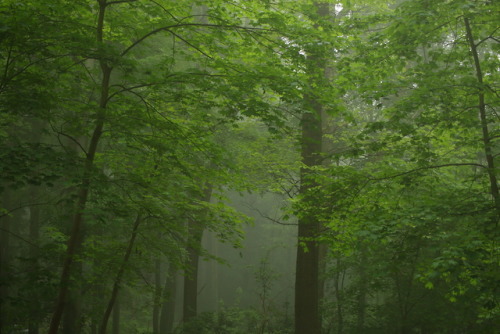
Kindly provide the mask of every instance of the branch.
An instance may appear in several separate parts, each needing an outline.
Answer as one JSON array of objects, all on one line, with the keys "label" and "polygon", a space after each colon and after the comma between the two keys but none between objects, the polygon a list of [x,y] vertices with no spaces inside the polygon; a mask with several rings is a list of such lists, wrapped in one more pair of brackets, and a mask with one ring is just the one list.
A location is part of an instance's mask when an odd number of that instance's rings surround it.
[{"label": "branch", "polygon": [[369,180],[373,181],[377,181],[389,179],[398,177],[418,172],[419,171],[429,169],[434,169],[446,167],[461,166],[472,166],[479,167],[487,169],[487,167],[481,164],[473,163],[449,163],[451,164],[447,164],[430,166],[423,167],[400,173],[385,177],[375,178],[370,178]]},{"label": "branch", "polygon": [[0,230],[4,232],[8,233],[13,236],[23,241],[31,246],[35,247],[39,249],[40,247],[34,243],[15,233],[7,229],[0,227]]},{"label": "branch", "polygon": [[256,30],[263,31],[269,31],[269,29],[252,27],[253,28],[235,25],[223,25],[213,24],[191,23],[179,23],[172,25],[158,28],[149,32],[134,42],[121,53],[121,57],[125,55],[132,49],[146,39],[160,32],[165,31],[169,31],[174,28],[189,27],[189,26],[196,27],[218,28],[227,29],[236,29],[250,31]]},{"label": "branch", "polygon": [[246,203],[246,206],[251,209],[255,211],[262,217],[271,221],[272,222],[282,225],[287,226],[298,226],[298,224],[296,223],[284,223],[278,219],[273,218],[263,213],[257,208],[250,204]]},{"label": "branch", "polygon": [[150,1],[152,2],[158,6],[171,17],[174,21],[179,22],[181,21],[178,19],[169,11],[161,4],[153,0]]},{"label": "branch", "polygon": [[[109,86],[112,87],[118,87],[123,88],[111,94],[110,94],[107,100],[108,102],[115,96],[123,92],[130,92],[136,94],[133,90],[136,89],[140,88],[153,86],[161,83],[158,82],[156,83],[141,84],[134,86],[130,87],[126,87],[122,85],[117,85],[117,84]],[[172,76],[174,75],[169,75]]]},{"label": "branch", "polygon": [[118,4],[123,3],[129,3],[139,1],[137,0],[117,0],[115,1],[111,1],[106,3],[105,5],[106,7],[110,5]]},{"label": "branch", "polygon": [[213,59],[213,57],[212,57],[203,51],[199,48],[188,41],[179,35],[173,32],[171,32],[172,35],[178,38],[188,45],[190,46],[208,58]]},{"label": "branch", "polygon": [[10,210],[6,210],[4,213],[0,213],[0,218],[2,218],[8,216],[12,213],[18,210],[23,209],[27,207],[37,206],[48,205],[52,203],[50,202],[45,202],[41,203],[29,203],[18,206]]},{"label": "branch", "polygon": [[491,39],[497,42],[497,43],[500,42],[498,39],[493,36],[494,35],[496,31],[500,29],[500,26],[496,28],[490,35],[476,43],[475,46],[477,47],[484,42],[489,39]]}]

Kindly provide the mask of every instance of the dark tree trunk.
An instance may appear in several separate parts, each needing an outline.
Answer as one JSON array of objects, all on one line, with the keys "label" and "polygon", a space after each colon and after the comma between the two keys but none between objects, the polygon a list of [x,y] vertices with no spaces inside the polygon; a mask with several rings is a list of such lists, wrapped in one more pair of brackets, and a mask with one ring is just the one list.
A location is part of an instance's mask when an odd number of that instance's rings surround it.
[{"label": "dark tree trunk", "polygon": [[[295,291],[295,334],[319,334],[321,330],[319,311],[319,247],[315,239],[318,235],[319,231],[319,224],[316,219],[314,210],[309,210],[302,212],[302,216],[299,220],[298,233],[298,238],[299,244],[297,248]],[[302,118],[302,161],[306,167],[301,169],[301,182],[300,193],[303,197],[306,206],[314,206],[315,200],[310,192],[317,184],[313,180],[311,168],[320,164],[321,141],[322,137],[321,128],[321,106],[313,102],[313,112],[304,114]]]},{"label": "dark tree trunk", "polygon": [[[186,272],[184,276],[183,305],[183,322],[186,322],[197,315],[198,280],[199,247],[200,247],[203,230],[201,226],[196,228],[192,227],[190,229],[190,235],[191,243],[194,243],[195,245],[188,247],[188,259],[187,268],[189,268],[189,272]],[[190,222],[190,227],[196,224],[195,222]]]},{"label": "dark tree trunk", "polygon": [[365,324],[366,312],[368,288],[368,278],[366,272],[367,261],[366,256],[366,250],[363,246],[360,251],[360,262],[358,270],[359,280],[359,289],[357,299],[357,316],[356,325],[358,334],[364,331]]},{"label": "dark tree trunk", "polygon": [[153,334],[159,334],[159,320],[160,316],[161,298],[162,293],[161,280],[161,262],[158,258],[155,262],[155,287],[153,307],[153,317],[152,322]]},{"label": "dark tree trunk", "polygon": [[170,263],[167,276],[165,279],[165,285],[163,291],[163,301],[161,309],[160,322],[159,326],[160,334],[169,334],[173,332],[174,324],[175,313],[176,297],[176,268]]},{"label": "dark tree trunk", "polygon": [[[323,106],[312,91],[305,95],[304,104],[307,111],[303,115],[301,121],[301,157],[303,165],[300,172],[300,187],[299,192],[302,199],[303,207],[298,223],[298,241],[296,265],[295,290],[295,334],[321,334],[321,320],[319,311],[321,290],[319,270],[320,262],[320,248],[316,239],[319,235],[320,229],[320,224],[317,218],[318,199],[314,194],[315,190],[319,185],[314,177],[314,167],[321,166],[322,138],[322,123]],[[329,70],[324,59],[313,51],[308,53],[308,70],[311,75],[311,87],[320,86],[328,79]],[[329,16],[329,3],[315,2],[317,16],[322,18]]]},{"label": "dark tree trunk", "polygon": [[494,202],[496,210],[495,229],[497,228],[500,217],[500,195],[497,181],[494,158],[491,145],[491,137],[489,133],[488,121],[486,113],[486,106],[484,90],[483,75],[476,43],[475,43],[469,19],[470,18],[464,17],[464,21],[467,39],[474,62],[474,69],[476,74],[476,78],[479,85],[478,102],[478,112],[481,124],[483,147],[487,163],[489,180],[490,182],[490,193]]},{"label": "dark tree trunk", "polygon": [[[65,306],[71,275],[73,260],[77,250],[77,246],[81,231],[83,222],[83,213],[86,207],[90,187],[92,170],[94,165],[94,160],[103,130],[105,118],[105,113],[108,101],[110,80],[112,68],[107,65],[105,60],[101,59],[100,62],[102,78],[101,82],[99,108],[96,114],[96,118],[94,130],[87,151],[84,169],[78,192],[74,217],[73,217],[71,234],[68,242],[60,279],[58,296],[56,302],[54,311],[50,323],[48,334],[57,334]],[[99,9],[96,32],[97,36],[96,40],[99,44],[103,42],[103,36],[105,9],[107,5],[106,0],[99,0]]]},{"label": "dark tree trunk", "polygon": [[[205,227],[204,218],[205,212],[203,212],[198,216],[196,218],[196,222],[193,218],[188,221],[188,244],[187,248],[188,254],[187,271],[184,276],[183,316],[183,322],[186,322],[197,315],[198,283],[198,274],[199,254],[203,234]],[[203,194],[202,201],[209,202],[212,194],[212,185],[206,185]]]},{"label": "dark tree trunk", "polygon": [[[8,278],[10,262],[10,240],[11,218],[8,214],[3,214],[0,218],[0,334],[5,334],[7,325],[6,312],[7,302],[9,294],[9,276]],[[4,191],[0,208],[8,210],[10,209],[10,200],[8,192]]]},{"label": "dark tree trunk", "polygon": [[[62,334],[77,334],[81,332],[80,324],[81,326],[80,317],[81,313],[80,302],[80,296],[79,289],[74,287],[69,287],[69,289],[65,304],[65,311],[63,315],[62,324]],[[73,267],[73,272],[80,272],[80,268],[76,269],[76,264]]]},{"label": "dark tree trunk", "polygon": [[[32,262],[29,270],[33,271],[38,276],[39,264],[37,259],[39,255],[38,252],[38,248],[40,224],[40,208],[36,205],[32,205],[30,208],[29,233],[29,239],[31,243],[29,250],[29,256]],[[28,326],[28,334],[39,334],[40,305],[38,292],[33,298],[30,304],[30,315]],[[38,191],[34,187],[31,192],[31,198],[33,203],[36,203]]]},{"label": "dark tree trunk", "polygon": [[132,231],[125,253],[124,257],[118,272],[115,278],[114,282],[111,296],[106,309],[103,316],[99,330],[99,334],[106,334],[107,325],[112,311],[118,296],[119,291],[121,284],[122,278],[129,260],[135,241],[137,234],[138,229],[142,221],[142,214],[139,212],[134,223]]},{"label": "dark tree trunk", "polygon": [[120,298],[118,295],[117,298],[113,307],[112,327],[112,334],[120,334],[120,327],[121,307]]}]

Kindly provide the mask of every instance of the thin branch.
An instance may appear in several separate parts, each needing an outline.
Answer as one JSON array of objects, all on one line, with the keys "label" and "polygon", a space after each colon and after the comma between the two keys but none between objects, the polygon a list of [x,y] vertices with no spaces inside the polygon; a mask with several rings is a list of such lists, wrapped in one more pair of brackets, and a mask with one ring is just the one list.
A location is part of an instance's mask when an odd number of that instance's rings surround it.
[{"label": "thin branch", "polygon": [[123,3],[130,3],[138,1],[139,0],[117,0],[115,1],[111,1],[106,3],[106,7],[111,5]]},{"label": "thin branch", "polygon": [[171,32],[171,29],[177,28],[188,27],[201,27],[212,28],[233,29],[237,29],[250,31],[254,30],[265,31],[269,31],[269,29],[252,27],[253,28],[235,25],[223,25],[213,24],[191,23],[180,23],[155,29],[144,35],[140,38],[134,42],[121,53],[121,57],[122,56],[126,55],[129,51],[142,42],[146,39],[160,32],[165,31]]},{"label": "thin branch", "polygon": [[288,226],[298,226],[298,224],[296,223],[283,223],[281,220],[273,218],[267,215],[262,212],[257,208],[250,204],[246,204],[247,207],[255,211],[262,217],[269,220],[270,221],[281,225]]},{"label": "thin branch", "polygon": [[178,19],[169,11],[161,4],[156,1],[152,0],[149,0],[158,6],[171,17],[174,21],[179,22],[181,21]]},{"label": "thin branch", "polygon": [[398,177],[410,174],[415,173],[422,170],[430,169],[434,169],[446,167],[463,166],[471,166],[480,167],[486,169],[487,169],[487,167],[481,164],[475,163],[449,163],[451,164],[447,164],[430,166],[423,167],[400,173],[385,177],[375,178],[370,178],[369,180],[373,181],[377,181],[395,178]]},{"label": "thin branch", "polygon": [[18,210],[23,209],[27,207],[47,205],[48,205],[52,202],[45,202],[41,203],[33,203],[23,204],[10,210],[3,212],[5,213],[0,213],[0,219],[4,217],[8,216],[12,213]]},{"label": "thin branch", "polygon": [[[73,137],[65,133],[60,131],[56,131],[54,128],[53,130],[59,135],[57,136],[61,135],[69,139],[73,142],[86,154],[88,154],[87,153],[84,147],[80,144],[78,140],[77,140]],[[63,146],[61,142],[59,139],[59,143]]]},{"label": "thin branch", "polygon": [[171,31],[170,32],[171,34],[181,40],[185,43],[190,46],[196,50],[200,53],[207,57],[207,58],[214,59],[214,58],[203,51],[199,48],[188,41],[179,35]]},{"label": "thin branch", "polygon": [[[111,94],[110,94],[107,100],[108,102],[115,96],[119,94],[124,92],[128,92],[136,94],[133,90],[136,89],[140,88],[153,86],[162,83],[157,82],[155,83],[141,84],[134,86],[130,87],[126,87],[122,85],[114,84],[116,85],[112,85],[109,87],[118,87],[123,88]],[[169,75],[172,76],[174,75]]]},{"label": "thin branch", "polygon": [[493,36],[494,35],[496,31],[500,29],[500,26],[496,28],[490,35],[476,43],[475,46],[477,47],[484,42],[489,39],[491,39],[497,42],[500,42],[498,39]]},{"label": "thin branch", "polygon": [[22,241],[23,241],[31,246],[38,248],[40,248],[39,246],[21,236],[7,229],[0,227],[0,230],[4,232],[8,233],[18,239]]}]

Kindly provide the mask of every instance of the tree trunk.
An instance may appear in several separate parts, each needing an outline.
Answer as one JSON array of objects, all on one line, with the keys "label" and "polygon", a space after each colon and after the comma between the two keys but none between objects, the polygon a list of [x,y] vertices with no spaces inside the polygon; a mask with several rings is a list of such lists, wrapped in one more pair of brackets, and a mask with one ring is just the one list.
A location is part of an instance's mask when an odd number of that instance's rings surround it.
[{"label": "tree trunk", "polygon": [[[56,302],[55,308],[51,319],[48,334],[57,334],[65,306],[71,275],[73,259],[77,251],[77,245],[80,235],[83,222],[83,215],[86,207],[91,180],[91,176],[98,145],[103,131],[105,118],[105,113],[109,96],[109,88],[112,69],[103,58],[99,60],[102,75],[99,108],[96,114],[96,118],[94,130],[87,151],[81,183],[78,190],[75,213],[73,217],[72,229],[68,243],[60,279],[58,296]],[[98,43],[103,43],[103,34],[105,10],[107,5],[106,0],[99,0],[99,13],[98,13],[96,37]]]},{"label": "tree trunk", "polygon": [[498,223],[500,218],[500,196],[495,169],[494,156],[491,147],[491,138],[489,132],[487,115],[486,114],[486,106],[484,90],[483,75],[480,61],[476,43],[475,43],[469,19],[468,17],[464,16],[464,21],[466,32],[466,34],[470,49],[474,62],[474,69],[476,74],[476,78],[479,85],[478,102],[478,112],[481,124],[483,147],[487,163],[489,180],[490,182],[490,193],[493,199],[495,205],[496,211],[495,227],[498,227]]},{"label": "tree trunk", "polygon": [[365,247],[361,245],[360,254],[360,261],[358,270],[359,280],[359,290],[357,298],[357,317],[356,324],[357,332],[360,333],[364,332],[366,313],[367,300],[368,288],[368,280],[366,272],[367,261],[366,252],[367,252]]},{"label": "tree trunk", "polygon": [[142,214],[138,213],[135,221],[133,227],[131,236],[128,243],[124,257],[118,272],[114,281],[112,292],[111,296],[106,309],[103,316],[99,330],[99,334],[106,334],[106,330],[110,315],[117,299],[118,294],[121,284],[122,278],[133,248],[137,234],[138,229],[142,221]]},{"label": "tree trunk", "polygon": [[[304,212],[298,222],[298,240],[299,244],[297,248],[295,292],[295,334],[319,334],[321,329],[319,311],[319,247],[315,239],[318,235],[319,231],[319,224],[315,217],[314,210],[309,209]],[[312,102],[313,107],[311,113],[304,113],[302,119],[302,161],[305,166],[301,170],[300,176],[301,180],[300,193],[305,203],[305,206],[314,206],[315,201],[311,193],[312,189],[318,185],[314,182],[311,167],[320,165],[321,140],[322,136],[321,131],[321,106],[313,101]]]},{"label": "tree trunk", "polygon": [[[7,214],[0,217],[0,334],[5,334],[7,325],[6,312],[7,302],[9,294],[9,277],[8,277],[10,262],[10,233],[11,217]],[[8,210],[10,209],[10,200],[8,192],[4,191],[0,208]]]},{"label": "tree trunk", "polygon": [[[322,124],[323,106],[311,92],[304,96],[304,105],[307,111],[303,113],[301,121],[301,158],[303,165],[300,172],[300,186],[299,193],[302,199],[303,207],[298,222],[298,241],[296,265],[295,290],[295,334],[321,334],[321,320],[319,312],[321,285],[319,272],[320,260],[320,248],[316,239],[319,235],[320,229],[320,223],[317,218],[318,198],[314,196],[314,191],[319,185],[314,176],[314,168],[322,164],[321,158],[323,137],[322,132]],[[330,70],[326,65],[326,60],[313,51],[308,53],[308,70],[311,76],[311,87],[320,86],[328,79]],[[329,15],[329,3],[314,2],[317,16],[323,18]]]},{"label": "tree trunk", "polygon": [[[31,243],[29,247],[29,256],[32,262],[30,270],[34,271],[38,275],[39,268],[38,255],[39,249],[38,249],[40,225],[40,208],[36,205],[32,205],[30,208],[29,233],[29,239]],[[38,291],[29,304],[31,317],[30,315],[28,326],[28,334],[39,334],[40,303]],[[31,191],[31,201],[36,204],[38,192],[37,188],[33,187]]]},{"label": "tree trunk", "polygon": [[336,300],[337,316],[337,334],[341,334],[343,331],[343,303],[342,290],[343,286],[341,276],[341,265],[340,254],[338,254],[336,261],[336,269],[334,281],[335,295]]},{"label": "tree trunk", "polygon": [[118,295],[117,298],[114,304],[113,309],[112,328],[112,334],[120,334],[120,322],[121,306],[120,299]]},{"label": "tree trunk", "polygon": [[201,243],[201,240],[203,232],[203,228],[199,226],[195,228],[194,226],[197,222],[189,222],[190,228],[189,237],[192,243],[197,244],[188,247],[188,259],[187,268],[189,268],[189,272],[186,272],[184,276],[183,309],[183,322],[186,322],[197,315],[198,278],[199,253],[198,248]]},{"label": "tree trunk", "polygon": [[170,263],[167,276],[165,279],[165,286],[163,290],[163,302],[161,310],[159,329],[161,334],[169,334],[173,332],[174,324],[175,313],[176,297],[176,276],[177,278],[176,268]]},{"label": "tree trunk", "polygon": [[[186,322],[197,315],[198,283],[198,277],[199,251],[201,248],[201,243],[203,234],[205,227],[205,223],[203,222],[204,211],[197,217],[197,221],[190,219],[188,222],[188,261],[187,266],[188,270],[184,276],[184,286],[183,309],[183,322]],[[202,201],[209,202],[212,194],[212,185],[206,185],[203,193]]]},{"label": "tree trunk", "polygon": [[161,284],[161,262],[158,258],[155,262],[155,288],[153,306],[153,313],[152,322],[153,334],[159,334],[159,322],[161,302],[162,289]]}]

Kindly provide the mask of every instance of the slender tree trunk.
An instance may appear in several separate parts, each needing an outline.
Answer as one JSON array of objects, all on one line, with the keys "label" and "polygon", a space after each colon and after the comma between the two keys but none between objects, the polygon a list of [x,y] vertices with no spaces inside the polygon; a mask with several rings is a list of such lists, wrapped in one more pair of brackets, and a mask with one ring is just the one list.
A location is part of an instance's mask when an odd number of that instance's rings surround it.
[{"label": "slender tree trunk", "polygon": [[113,309],[112,328],[112,334],[120,334],[120,326],[121,310],[121,306],[120,299],[121,299],[118,295],[117,298],[114,304]]},{"label": "slender tree trunk", "polygon": [[[81,292],[79,287],[75,286],[70,286],[65,303],[65,310],[63,314],[62,325],[62,334],[79,334],[81,331]],[[81,275],[82,271],[81,263],[73,264],[72,272],[73,271],[74,275]]]},{"label": "slender tree trunk", "polygon": [[358,271],[359,279],[360,279],[359,286],[359,290],[357,298],[357,313],[356,326],[358,334],[364,331],[366,312],[367,296],[368,290],[367,283],[366,267],[367,263],[366,254],[366,250],[364,246],[361,246],[360,253],[360,262]]},{"label": "slender tree trunk", "polygon": [[[9,281],[8,277],[10,262],[10,240],[11,218],[9,215],[5,214],[0,219],[0,334],[5,334],[7,325],[6,318],[6,311],[5,311],[9,294]],[[0,208],[10,210],[10,200],[8,191],[4,191]]]},{"label": "slender tree trunk", "polygon": [[[103,131],[107,104],[109,96],[109,88],[112,69],[102,58],[100,61],[102,79],[99,106],[96,116],[95,127],[88,148],[82,177],[77,196],[75,213],[73,218],[72,229],[68,243],[60,279],[58,296],[56,302],[54,311],[51,320],[48,334],[57,334],[64,309],[70,281],[73,259],[77,250],[77,246],[80,235],[83,222],[83,215],[86,207],[91,180],[91,176],[98,145]],[[103,34],[105,10],[107,5],[107,0],[99,0],[99,11],[97,23],[96,39],[98,43],[103,43]]]},{"label": "slender tree trunk", "polygon": [[[198,283],[198,277],[199,251],[201,247],[202,236],[205,228],[205,224],[203,221],[204,212],[203,211],[196,221],[191,218],[188,222],[188,261],[187,265],[188,271],[184,276],[184,286],[183,309],[183,322],[186,322],[197,315]],[[206,184],[202,200],[209,203],[212,193],[212,186]]]},{"label": "slender tree trunk", "polygon": [[153,334],[159,334],[159,320],[160,316],[161,298],[162,293],[161,280],[161,262],[158,258],[155,262],[155,288],[153,306],[153,315],[152,320],[153,324],[152,326],[153,330]]},{"label": "slender tree trunk", "polygon": [[169,266],[167,277],[165,279],[165,286],[163,290],[163,302],[161,310],[159,329],[161,334],[169,334],[173,332],[175,315],[176,295],[177,290],[176,281],[177,274],[176,269],[171,263]]},{"label": "slender tree trunk", "polygon": [[130,239],[129,240],[124,257],[115,279],[114,282],[111,296],[106,309],[103,316],[99,330],[99,334],[106,334],[107,325],[113,308],[115,304],[121,284],[122,278],[129,260],[135,241],[137,234],[138,229],[142,221],[142,214],[139,212],[134,223]]},{"label": "slender tree trunk", "polygon": [[341,268],[340,253],[336,260],[336,271],[334,281],[335,296],[337,301],[336,305],[337,317],[337,334],[343,333],[343,306],[342,289]]},{"label": "slender tree trunk", "polygon": [[201,241],[203,230],[202,226],[195,226],[197,222],[189,222],[190,228],[189,237],[192,243],[197,244],[188,247],[188,259],[187,268],[189,268],[189,272],[186,272],[184,276],[183,309],[183,322],[186,322],[197,315],[198,280],[199,248],[197,248]]},{"label": "slender tree trunk", "polygon": [[[38,244],[39,242],[40,218],[40,210],[39,206],[33,205],[30,208],[29,233],[29,239],[31,243],[29,247],[29,256],[32,262],[29,269],[36,273],[38,276],[39,266],[38,258],[39,254]],[[39,334],[40,303],[38,292],[33,298],[30,304],[30,314],[31,314],[28,325],[28,334]],[[31,191],[31,199],[34,204],[37,201],[38,189],[33,187]]]},{"label": "slender tree trunk", "polygon": [[495,225],[497,228],[500,217],[500,196],[495,169],[494,157],[492,152],[491,143],[491,138],[489,132],[487,115],[486,114],[486,108],[483,79],[483,75],[480,61],[476,43],[475,43],[469,19],[468,17],[464,16],[464,21],[466,32],[466,34],[470,49],[474,62],[474,68],[477,81],[479,85],[478,102],[478,110],[482,131],[482,138],[484,150],[488,168],[488,173],[490,184],[490,192],[496,208],[496,214]]}]

